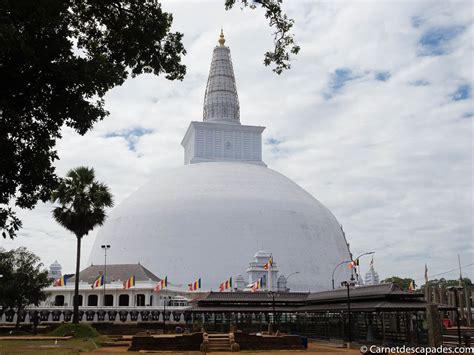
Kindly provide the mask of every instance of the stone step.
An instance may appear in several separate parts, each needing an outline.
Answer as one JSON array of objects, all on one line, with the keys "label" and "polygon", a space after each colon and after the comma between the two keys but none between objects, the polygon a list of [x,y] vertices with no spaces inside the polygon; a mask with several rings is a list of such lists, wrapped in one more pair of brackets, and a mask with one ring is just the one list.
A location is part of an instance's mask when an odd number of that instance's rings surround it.
[{"label": "stone step", "polygon": [[208,350],[209,352],[213,352],[216,351],[214,352],[220,351],[229,352],[231,350],[230,346],[226,347],[209,347]]}]

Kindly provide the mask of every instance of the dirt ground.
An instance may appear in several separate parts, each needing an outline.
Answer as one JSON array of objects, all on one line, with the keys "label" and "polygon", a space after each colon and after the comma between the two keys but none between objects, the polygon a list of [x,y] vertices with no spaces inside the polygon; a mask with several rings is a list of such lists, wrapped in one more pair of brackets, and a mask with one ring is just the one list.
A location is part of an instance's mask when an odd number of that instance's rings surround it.
[{"label": "dirt ground", "polygon": [[[245,354],[268,355],[272,354],[281,355],[285,355],[298,353],[305,354],[329,354],[331,355],[339,353],[346,354],[361,354],[359,349],[347,349],[335,344],[324,343],[314,342],[310,341],[307,350],[293,351],[286,351],[282,350],[278,351],[242,351],[239,353]],[[96,353],[119,353],[127,351],[127,347],[120,348],[116,347],[104,347],[93,351]],[[182,352],[178,353],[174,352],[158,352],[156,353],[169,354],[174,354],[193,355],[202,354],[199,352]],[[233,354],[230,352],[214,352],[211,354]]]},{"label": "dirt ground", "polygon": [[[98,347],[98,341],[93,339],[81,340],[83,339],[54,340],[50,339],[36,340],[28,340],[12,339],[10,340],[0,340],[0,355],[17,354],[53,354],[57,355],[68,354],[101,353],[115,354],[127,352],[129,345],[124,346]],[[303,354],[335,354],[339,353],[348,354],[360,354],[359,349],[345,349],[339,345],[327,343],[310,341],[307,350],[293,351],[241,351],[242,354],[250,354],[263,355],[272,354],[283,355],[299,353]],[[154,353],[171,354],[194,355],[202,354],[200,352],[190,351],[188,352],[156,352]],[[153,353],[152,351],[146,352],[128,352],[129,354],[148,353]],[[231,352],[216,352],[215,354],[231,354]]]}]

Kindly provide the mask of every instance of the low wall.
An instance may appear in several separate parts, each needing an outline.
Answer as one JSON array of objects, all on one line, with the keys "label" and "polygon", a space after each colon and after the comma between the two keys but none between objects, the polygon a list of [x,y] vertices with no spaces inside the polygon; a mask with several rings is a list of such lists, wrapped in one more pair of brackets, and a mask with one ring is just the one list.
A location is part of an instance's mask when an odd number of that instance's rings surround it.
[{"label": "low wall", "polygon": [[265,335],[261,336],[239,332],[234,333],[235,337],[235,342],[240,345],[240,350],[302,350],[306,348],[303,342],[303,338],[297,335],[292,335],[270,336]]},{"label": "low wall", "polygon": [[[163,333],[163,322],[94,322],[90,323],[100,334],[107,335],[132,335],[136,334],[140,332],[144,332],[149,331],[153,333]],[[184,323],[181,324],[177,323],[170,324],[166,323],[166,331],[170,333],[174,333],[176,327],[178,326],[184,329],[191,326]]]},{"label": "low wall", "polygon": [[138,335],[133,337],[132,340],[131,347],[127,350],[132,351],[148,350],[167,351],[199,351],[203,338],[202,333],[191,333],[193,334],[188,334],[153,336],[144,336]]}]

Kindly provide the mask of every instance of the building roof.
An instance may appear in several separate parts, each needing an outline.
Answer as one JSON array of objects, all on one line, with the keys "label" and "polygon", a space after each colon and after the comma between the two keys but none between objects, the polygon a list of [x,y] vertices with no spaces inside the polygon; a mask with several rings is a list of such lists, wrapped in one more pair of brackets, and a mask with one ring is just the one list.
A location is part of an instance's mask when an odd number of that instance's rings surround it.
[{"label": "building roof", "polygon": [[[393,297],[400,298],[400,297],[407,298],[419,298],[424,296],[420,293],[409,293],[402,290],[393,284],[385,283],[387,284],[382,284],[363,286],[355,287],[350,289],[350,295],[351,299],[356,299],[363,298],[368,299]],[[339,300],[343,300],[347,299],[347,288],[338,288],[340,289],[319,292],[311,293],[306,300],[310,303],[325,302],[331,301],[334,302]]]},{"label": "building roof", "polygon": [[[210,292],[206,298],[201,301],[212,302],[229,303],[245,301],[246,302],[255,303],[268,302],[272,301],[272,297],[270,296],[269,292],[253,292],[238,291],[234,292]],[[305,301],[309,293],[301,292],[274,292],[275,300],[279,302],[300,302]]]},{"label": "building roof", "polygon": [[[276,312],[315,312],[315,313],[347,310],[347,288],[313,293],[275,292],[275,303],[269,292],[211,292],[205,297],[197,301],[195,306],[190,309],[191,312],[263,312],[272,311],[274,304]],[[423,295],[418,293],[410,293],[401,290],[393,284],[381,284],[377,285],[356,287],[350,289],[351,307],[352,311],[420,311],[424,310],[429,303],[422,299]],[[447,305],[437,305],[441,309],[449,309]]]},{"label": "building roof", "polygon": [[[133,276],[135,277],[135,281],[149,281],[147,280],[157,281],[162,280],[142,265],[138,264],[112,264],[110,265],[106,265],[107,277],[107,282],[117,281],[119,280],[124,281]],[[98,277],[104,273],[104,265],[91,265],[80,272],[80,281],[88,283],[93,283]],[[74,276],[69,279],[69,282],[74,282],[75,277]]]}]

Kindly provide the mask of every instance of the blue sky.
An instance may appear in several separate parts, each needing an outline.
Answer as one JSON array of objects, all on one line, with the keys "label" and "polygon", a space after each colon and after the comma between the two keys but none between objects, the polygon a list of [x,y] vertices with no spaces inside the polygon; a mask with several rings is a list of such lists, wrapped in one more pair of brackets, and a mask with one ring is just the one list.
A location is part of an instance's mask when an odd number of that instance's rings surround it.
[{"label": "blue sky", "polygon": [[[472,210],[473,30],[472,3],[455,1],[389,2],[383,1],[317,2],[287,1],[285,8],[296,21],[295,34],[302,50],[292,63],[292,69],[278,77],[262,64],[264,52],[272,46],[271,32],[261,11],[241,10],[223,11],[223,2],[167,1],[163,7],[173,12],[175,29],[183,32],[187,55],[184,60],[189,69],[184,82],[172,82],[146,74],[127,81],[107,94],[105,104],[111,115],[82,138],[66,127],[57,149],[61,160],[56,163],[59,175],[78,165],[94,166],[100,179],[110,185],[119,203],[158,171],[183,164],[183,153],[180,143],[190,120],[202,120],[202,104],[212,51],[222,26],[232,54],[240,99],[242,123],[267,126],[264,135],[264,161],[272,168],[291,178],[311,193],[331,210],[343,226],[354,254],[375,250],[375,266],[383,278],[395,275],[418,278],[423,276],[425,262],[431,275],[456,268],[458,252],[464,265],[474,260]],[[34,211],[21,211],[25,227],[17,241],[2,241],[4,247],[28,246],[48,264],[57,259],[69,271],[73,271],[75,239],[50,219],[50,205],[40,205]],[[83,264],[87,261],[96,231],[83,240]],[[463,273],[474,278],[474,269],[471,265]],[[368,266],[368,260],[361,266],[363,272]],[[456,278],[455,272],[443,276]]]}]

